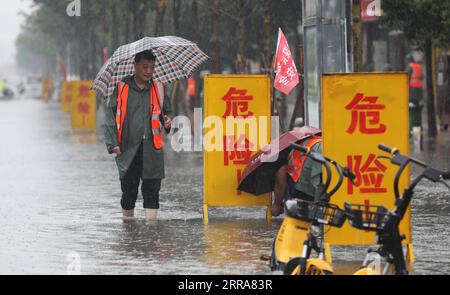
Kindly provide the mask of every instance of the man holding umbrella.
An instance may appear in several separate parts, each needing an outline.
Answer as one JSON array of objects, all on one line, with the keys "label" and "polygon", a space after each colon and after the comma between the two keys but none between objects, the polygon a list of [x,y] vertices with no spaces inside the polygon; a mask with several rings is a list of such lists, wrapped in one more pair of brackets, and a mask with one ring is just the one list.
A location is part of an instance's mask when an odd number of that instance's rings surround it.
[{"label": "man holding umbrella", "polygon": [[165,36],[161,37],[146,37],[131,43],[120,46],[101,68],[94,81],[92,87],[104,98],[108,98],[106,108],[105,140],[108,152],[116,154],[116,161],[119,171],[122,193],[121,203],[124,217],[134,216],[134,210],[141,178],[143,183],[141,189],[144,201],[145,214],[147,219],[156,219],[159,207],[159,195],[161,180],[165,176],[164,165],[162,129],[169,133],[171,126],[171,117],[173,113],[168,99],[163,99],[164,95],[161,83],[171,83],[178,80],[189,78],[193,73],[208,57],[196,44],[188,40],[175,36]]},{"label": "man holding umbrella", "polygon": [[108,101],[106,109],[105,140],[108,152],[116,154],[116,162],[119,172],[122,193],[121,202],[123,217],[133,217],[140,183],[142,178],[141,190],[143,197],[143,204],[146,219],[156,219],[159,207],[159,193],[161,185],[161,181],[165,176],[162,132],[163,126],[166,132],[170,132],[172,111],[168,98],[164,100],[164,94],[158,83],[153,80],[155,69],[155,56],[149,49],[136,54],[134,58],[134,75],[128,76],[119,81]]}]

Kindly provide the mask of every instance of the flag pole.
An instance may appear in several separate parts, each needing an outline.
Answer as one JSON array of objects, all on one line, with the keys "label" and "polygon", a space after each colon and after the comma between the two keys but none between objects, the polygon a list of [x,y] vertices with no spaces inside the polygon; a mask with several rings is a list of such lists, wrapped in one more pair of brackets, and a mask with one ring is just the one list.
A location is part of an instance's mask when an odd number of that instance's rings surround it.
[{"label": "flag pole", "polygon": [[274,63],[275,57],[277,56],[281,35],[280,33],[281,29],[279,28],[278,32],[276,49],[275,53],[271,54],[270,65],[270,69],[271,89],[271,94],[272,106],[272,110],[271,108],[272,115],[278,115],[278,111],[276,107],[276,101],[274,84],[275,76],[275,67]]}]

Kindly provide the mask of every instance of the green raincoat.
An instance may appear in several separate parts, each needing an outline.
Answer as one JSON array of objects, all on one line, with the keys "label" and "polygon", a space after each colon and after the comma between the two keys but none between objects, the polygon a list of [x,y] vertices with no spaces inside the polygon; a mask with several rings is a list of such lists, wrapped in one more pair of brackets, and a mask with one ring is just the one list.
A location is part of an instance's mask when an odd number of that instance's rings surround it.
[{"label": "green raincoat", "polygon": [[[154,148],[151,127],[150,100],[150,91],[153,84],[149,83],[141,91],[134,81],[134,76],[128,76],[121,81],[129,85],[129,94],[127,104],[127,110],[122,133],[122,142],[120,146],[121,154],[116,158],[116,162],[119,172],[120,179],[124,177],[142,141],[143,143],[143,179],[160,179],[165,177],[163,149],[158,150]],[[113,93],[108,99],[105,109],[106,118],[105,129],[105,141],[109,154],[115,146],[119,146],[118,141],[115,117],[117,106],[117,86]],[[163,109],[163,114],[171,118],[173,114],[169,99],[164,99]]]}]

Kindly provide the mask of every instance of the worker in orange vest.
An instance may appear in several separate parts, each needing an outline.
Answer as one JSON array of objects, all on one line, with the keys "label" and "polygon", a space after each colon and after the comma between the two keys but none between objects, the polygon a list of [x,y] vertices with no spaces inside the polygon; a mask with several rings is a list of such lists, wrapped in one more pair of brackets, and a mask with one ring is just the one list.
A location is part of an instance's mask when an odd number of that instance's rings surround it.
[{"label": "worker in orange vest", "polygon": [[193,110],[193,109],[195,105],[194,101],[195,97],[196,89],[196,85],[195,87],[196,82],[194,78],[192,77],[191,76],[188,80],[188,85],[187,90],[189,98],[191,110]]},{"label": "worker in orange vest", "polygon": [[[276,173],[274,189],[274,201],[271,207],[271,214],[276,217],[284,212],[283,203],[286,199],[293,198],[297,198],[313,202],[320,192],[322,182],[321,178],[322,170],[321,164],[315,161],[298,151],[293,149],[286,149],[280,153],[278,158],[275,164],[278,169]],[[314,136],[297,143],[315,152],[322,153],[322,139],[318,136]]]},{"label": "worker in orange vest", "polygon": [[161,185],[161,181],[165,176],[163,146],[163,126],[166,132],[170,132],[172,111],[169,99],[164,99],[164,93],[162,85],[153,80],[155,57],[151,51],[142,51],[135,56],[135,75],[126,77],[119,82],[108,102],[105,112],[106,116],[105,131],[105,140],[108,152],[116,154],[116,162],[119,172],[122,193],[121,206],[124,217],[133,217],[140,182],[142,178],[141,190],[143,197],[146,218],[152,220],[157,218],[159,206],[159,193]]},{"label": "worker in orange vest", "polygon": [[407,55],[408,64],[409,83],[410,95],[410,102],[417,106],[418,106],[422,99],[423,93],[423,69],[420,64],[416,63],[412,55]]}]

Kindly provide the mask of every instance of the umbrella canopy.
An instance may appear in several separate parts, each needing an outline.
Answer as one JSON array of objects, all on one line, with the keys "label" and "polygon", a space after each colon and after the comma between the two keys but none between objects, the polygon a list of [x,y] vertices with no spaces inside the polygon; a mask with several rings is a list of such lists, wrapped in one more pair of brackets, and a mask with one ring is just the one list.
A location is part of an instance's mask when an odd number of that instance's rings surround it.
[{"label": "umbrella canopy", "polygon": [[260,195],[269,192],[273,191],[276,171],[280,167],[278,162],[272,161],[282,152],[287,152],[291,143],[303,140],[313,136],[314,135],[321,135],[321,130],[313,127],[306,126],[299,128],[295,128],[292,130],[283,134],[278,138],[273,140],[270,144],[263,148],[250,158],[249,163],[244,170],[242,176],[240,183],[238,185],[238,190],[256,195]]},{"label": "umbrella canopy", "polygon": [[137,53],[148,50],[152,51],[156,58],[154,79],[163,83],[169,83],[174,81],[188,78],[198,66],[208,59],[208,56],[200,50],[196,44],[183,38],[172,36],[167,36],[163,37],[147,37],[132,43],[120,46],[102,67],[95,79],[92,88],[101,92],[105,98],[111,95],[118,82],[124,77],[134,74],[134,57]]}]

